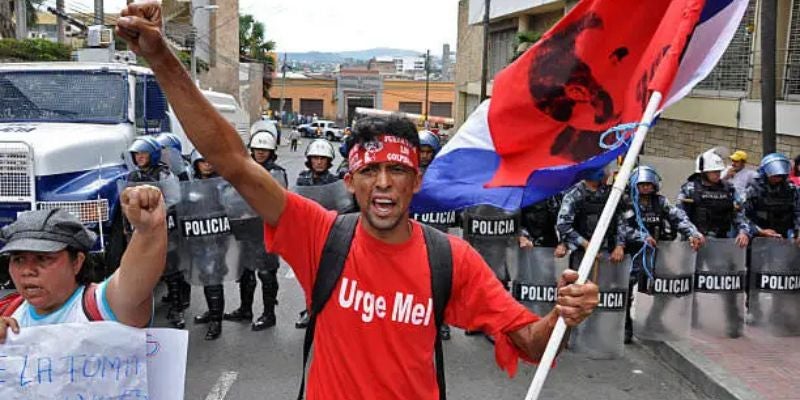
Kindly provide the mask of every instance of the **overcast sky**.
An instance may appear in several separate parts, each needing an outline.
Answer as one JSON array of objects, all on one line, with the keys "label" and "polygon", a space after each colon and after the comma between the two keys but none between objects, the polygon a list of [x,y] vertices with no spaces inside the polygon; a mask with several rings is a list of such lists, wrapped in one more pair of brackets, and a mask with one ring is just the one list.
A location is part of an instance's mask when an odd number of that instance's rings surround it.
[{"label": "overcast sky", "polygon": [[[434,54],[440,54],[443,43],[449,43],[455,50],[457,31],[457,0],[239,0],[241,13],[253,15],[266,26],[267,37],[276,41],[278,52],[359,50],[376,47],[389,47],[423,51],[430,48]],[[93,0],[65,0],[67,10],[86,11],[93,9]],[[125,5],[125,0],[104,0],[106,12],[117,12]],[[56,2],[48,0],[47,4]]]}]

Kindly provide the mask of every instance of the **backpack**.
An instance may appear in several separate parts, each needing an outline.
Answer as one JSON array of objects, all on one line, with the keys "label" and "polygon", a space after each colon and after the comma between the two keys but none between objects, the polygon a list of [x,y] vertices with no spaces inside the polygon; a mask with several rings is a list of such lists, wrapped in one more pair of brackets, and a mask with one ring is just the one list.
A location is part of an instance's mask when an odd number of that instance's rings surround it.
[{"label": "backpack", "polygon": [[[304,395],[306,370],[315,330],[316,316],[321,312],[331,295],[342,273],[346,259],[350,251],[350,245],[354,236],[359,214],[358,213],[338,215],[325,243],[318,270],[314,282],[309,313],[310,320],[306,331],[303,348],[303,371],[298,400],[302,400]],[[440,400],[446,400],[444,364],[440,329],[443,323],[445,308],[450,297],[452,282],[452,252],[447,235],[428,226],[422,225],[431,273],[431,284],[436,332],[435,347],[435,363]]]},{"label": "backpack", "polygon": [[[82,298],[82,306],[84,314],[86,315],[90,322],[103,321],[104,319],[97,305],[96,296],[98,285],[93,283],[85,286],[84,292]],[[24,298],[17,292],[13,292],[0,299],[0,316],[5,317],[11,317],[14,313],[24,302]]]}]

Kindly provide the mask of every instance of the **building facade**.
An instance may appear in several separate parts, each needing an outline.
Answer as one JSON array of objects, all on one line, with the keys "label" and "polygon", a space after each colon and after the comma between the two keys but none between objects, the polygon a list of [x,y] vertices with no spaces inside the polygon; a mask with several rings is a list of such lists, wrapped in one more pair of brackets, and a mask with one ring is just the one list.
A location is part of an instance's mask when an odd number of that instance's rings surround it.
[{"label": "building facade", "polygon": [[[424,81],[397,80],[387,79],[376,71],[343,69],[336,78],[312,78],[295,76],[284,81],[278,75],[275,79],[270,94],[269,108],[274,111],[279,109],[283,97],[284,111],[304,115],[316,115],[321,118],[335,120],[347,126],[352,122],[357,107],[371,108],[420,114],[425,112],[426,85]],[[452,117],[455,97],[454,84],[450,82],[430,82],[428,89],[428,110],[430,116]]]},{"label": "building facade", "polygon": [[[760,7],[762,0],[750,0],[749,8],[731,44],[720,62],[711,75],[697,86],[689,96],[667,110],[649,136],[644,149],[644,154],[674,158],[693,158],[712,147],[722,146],[732,149],[741,149],[750,153],[752,162],[757,162],[762,155],[761,116]],[[777,0],[777,111],[778,150],[791,158],[800,154],[800,0]],[[574,5],[574,1],[554,0],[492,0],[489,48],[489,78],[488,93],[491,94],[491,81],[495,74],[511,62],[517,48],[516,34],[524,32],[544,33]],[[483,28],[480,20],[483,13],[482,0],[460,0],[458,20],[458,63],[455,69],[456,104],[455,109],[456,124],[461,124],[479,103],[482,58]]]}]

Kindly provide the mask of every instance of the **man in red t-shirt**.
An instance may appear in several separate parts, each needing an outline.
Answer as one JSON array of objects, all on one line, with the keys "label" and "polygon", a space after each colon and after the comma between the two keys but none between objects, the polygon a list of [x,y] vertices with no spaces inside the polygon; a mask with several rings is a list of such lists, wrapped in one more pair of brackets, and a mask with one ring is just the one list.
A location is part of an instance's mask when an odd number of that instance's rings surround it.
[{"label": "man in red t-shirt", "polygon": [[[345,182],[358,201],[361,213],[342,274],[328,302],[316,320],[315,347],[308,383],[308,399],[438,399],[438,390],[433,359],[436,334],[427,250],[420,225],[409,219],[408,206],[421,185],[419,169],[419,139],[413,123],[399,119],[361,121],[354,132]],[[129,5],[122,13],[116,32],[152,67],[192,142],[218,168],[219,174],[230,181],[265,221],[265,240],[269,251],[281,255],[292,267],[309,300],[324,244],[336,217],[314,203],[284,190],[266,171],[248,157],[234,128],[215,111],[189,78],[180,61],[168,50],[161,33],[160,7],[154,3]],[[453,265],[451,293],[444,315],[446,323],[466,329],[484,331],[496,338],[496,359],[500,367],[514,374],[519,356],[533,361],[540,357],[560,314],[569,326],[576,326],[590,314],[599,300],[596,284],[575,285],[577,274],[571,271],[562,275],[556,308],[541,319],[513,300],[475,250],[458,238],[449,237]]]}]

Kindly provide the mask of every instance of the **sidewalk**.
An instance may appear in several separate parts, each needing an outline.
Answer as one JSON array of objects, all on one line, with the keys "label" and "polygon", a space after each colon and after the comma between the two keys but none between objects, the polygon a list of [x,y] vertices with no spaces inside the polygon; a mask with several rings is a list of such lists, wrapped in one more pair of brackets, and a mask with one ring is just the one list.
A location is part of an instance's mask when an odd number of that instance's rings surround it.
[{"label": "sidewalk", "polygon": [[743,337],[735,339],[722,339],[706,336],[694,331],[688,340],[677,342],[645,342],[656,354],[714,399],[737,399],[794,400],[800,398],[800,337],[775,337],[768,334],[764,329],[747,326]]}]

